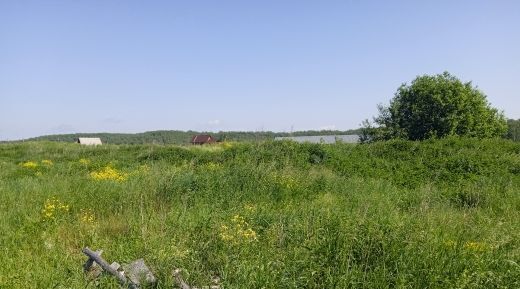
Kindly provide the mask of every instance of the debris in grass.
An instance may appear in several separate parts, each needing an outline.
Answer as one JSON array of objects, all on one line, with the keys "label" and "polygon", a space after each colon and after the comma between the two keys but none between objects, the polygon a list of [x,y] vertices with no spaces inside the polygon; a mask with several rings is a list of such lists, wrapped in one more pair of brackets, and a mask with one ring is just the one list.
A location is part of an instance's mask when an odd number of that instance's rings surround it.
[{"label": "debris in grass", "polygon": [[[157,280],[145,263],[143,259],[139,259],[127,265],[122,266],[118,263],[114,262],[110,265],[101,257],[102,251],[93,251],[87,247],[81,251],[90,258],[87,261],[84,265],[84,269],[90,279],[95,279],[99,277],[103,271],[105,271],[117,278],[122,287],[126,287],[132,289],[139,289],[141,286],[146,287],[156,284]],[[120,270],[124,268],[124,271]]]},{"label": "debris in grass", "polygon": [[139,259],[127,265],[123,265],[123,269],[130,281],[138,286],[142,284],[146,284],[147,286],[151,284],[155,284],[157,281],[155,277],[150,270],[145,264],[143,259]]},{"label": "debris in grass", "polygon": [[[130,289],[138,289],[142,287],[148,288],[157,284],[157,280],[142,258],[127,264],[120,265],[119,263],[115,262],[109,265],[108,262],[101,257],[103,250],[93,251],[87,247],[86,247],[81,251],[89,257],[83,267],[89,279],[96,280],[104,271],[117,278],[122,287],[126,287]],[[193,287],[185,282],[181,275],[181,269],[174,269],[172,273],[177,286],[182,289],[198,289],[198,287]],[[211,281],[212,285],[200,287],[202,289],[220,289],[220,279],[218,276],[214,276]]]}]

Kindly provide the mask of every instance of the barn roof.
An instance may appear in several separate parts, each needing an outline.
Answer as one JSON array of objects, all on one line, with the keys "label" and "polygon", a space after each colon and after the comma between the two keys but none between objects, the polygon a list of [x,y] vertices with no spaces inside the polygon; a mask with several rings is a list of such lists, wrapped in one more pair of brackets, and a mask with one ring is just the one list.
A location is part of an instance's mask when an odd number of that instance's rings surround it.
[{"label": "barn roof", "polygon": [[77,142],[84,145],[101,145],[102,143],[100,138],[86,138],[82,137],[84,138],[78,138],[78,140]]},{"label": "barn roof", "polygon": [[196,135],[192,137],[191,143],[205,143],[214,142],[214,140],[212,136],[211,135],[207,135],[203,134],[205,135]]}]

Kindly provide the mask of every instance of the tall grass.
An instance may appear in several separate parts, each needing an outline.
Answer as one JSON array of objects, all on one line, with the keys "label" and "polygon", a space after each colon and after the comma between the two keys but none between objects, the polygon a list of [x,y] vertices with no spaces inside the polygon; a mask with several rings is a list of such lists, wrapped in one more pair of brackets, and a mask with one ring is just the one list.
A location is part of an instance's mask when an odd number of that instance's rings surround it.
[{"label": "tall grass", "polygon": [[105,259],[122,263],[143,257],[159,278],[158,288],[171,288],[174,282],[170,274],[173,268],[183,268],[188,283],[200,286],[209,285],[212,276],[220,276],[223,288],[520,288],[520,144],[501,140],[448,139],[423,142],[396,141],[366,145],[318,145],[287,142],[229,143],[213,147],[141,146],[116,146],[82,147],[77,145],[39,142],[0,145],[0,288],[118,288],[117,282],[106,276],[93,283],[85,279],[81,266],[85,259],[81,252],[83,246],[104,250]]}]

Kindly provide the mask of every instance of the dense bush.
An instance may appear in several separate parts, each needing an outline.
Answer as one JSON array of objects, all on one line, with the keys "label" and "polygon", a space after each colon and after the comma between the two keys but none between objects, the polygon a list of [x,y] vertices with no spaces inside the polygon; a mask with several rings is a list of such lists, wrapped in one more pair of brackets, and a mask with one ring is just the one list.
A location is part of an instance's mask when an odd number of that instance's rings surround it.
[{"label": "dense bush", "polygon": [[379,115],[374,118],[375,126],[366,121],[362,136],[362,141],[370,141],[396,139],[422,140],[430,138],[441,138],[449,136],[463,136],[484,138],[501,137],[505,134],[507,129],[506,120],[502,113],[490,106],[484,93],[475,87],[469,82],[464,83],[447,72],[432,76],[427,75],[419,76],[412,81],[410,85],[404,84],[399,87],[394,97],[390,102],[389,106],[379,106]]}]

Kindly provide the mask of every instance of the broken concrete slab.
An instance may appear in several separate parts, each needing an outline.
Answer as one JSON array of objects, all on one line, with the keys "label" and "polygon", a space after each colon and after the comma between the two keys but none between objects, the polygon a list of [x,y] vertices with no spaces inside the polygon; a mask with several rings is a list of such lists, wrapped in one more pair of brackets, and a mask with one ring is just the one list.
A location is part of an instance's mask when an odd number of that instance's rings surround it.
[{"label": "broken concrete slab", "polygon": [[138,286],[147,286],[154,285],[157,281],[157,280],[151,271],[145,263],[143,259],[139,259],[129,264],[123,265],[123,269],[127,278],[133,283]]}]

